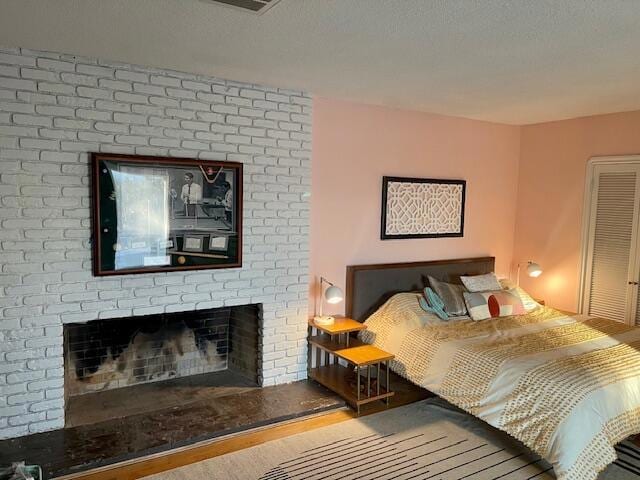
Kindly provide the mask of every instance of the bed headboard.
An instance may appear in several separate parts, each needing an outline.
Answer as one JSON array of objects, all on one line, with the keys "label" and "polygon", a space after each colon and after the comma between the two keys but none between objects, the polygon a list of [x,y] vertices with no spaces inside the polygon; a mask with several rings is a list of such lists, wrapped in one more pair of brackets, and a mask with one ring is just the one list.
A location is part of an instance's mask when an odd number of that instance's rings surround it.
[{"label": "bed headboard", "polygon": [[362,322],[393,295],[400,292],[417,291],[428,285],[427,275],[451,283],[460,283],[459,276],[464,275],[474,275],[494,272],[495,257],[472,258],[403,263],[378,264],[366,265],[353,265],[347,267],[346,288],[346,316]]}]

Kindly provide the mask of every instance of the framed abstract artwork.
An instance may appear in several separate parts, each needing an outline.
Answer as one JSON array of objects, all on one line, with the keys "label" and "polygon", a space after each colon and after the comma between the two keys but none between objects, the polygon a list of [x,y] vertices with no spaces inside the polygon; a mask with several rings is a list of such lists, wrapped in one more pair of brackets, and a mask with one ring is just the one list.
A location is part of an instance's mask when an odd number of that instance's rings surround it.
[{"label": "framed abstract artwork", "polygon": [[92,223],[93,273],[98,276],[171,271],[237,267],[241,266],[242,250],[242,163],[206,161],[196,159],[156,157],[114,154],[92,153],[91,158]]},{"label": "framed abstract artwork", "polygon": [[452,180],[423,178],[389,177],[383,177],[382,198],[381,239],[399,239],[422,238],[451,237],[462,237],[464,233],[464,217],[466,186],[466,180]]}]

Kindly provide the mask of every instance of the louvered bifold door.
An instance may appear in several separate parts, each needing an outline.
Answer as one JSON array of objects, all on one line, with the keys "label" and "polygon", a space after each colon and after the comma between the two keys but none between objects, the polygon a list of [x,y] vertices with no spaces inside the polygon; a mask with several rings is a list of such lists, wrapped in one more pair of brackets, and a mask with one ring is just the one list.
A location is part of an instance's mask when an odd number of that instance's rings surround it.
[{"label": "louvered bifold door", "polygon": [[638,300],[638,270],[640,266],[637,261],[638,225],[638,217],[640,198],[640,166],[636,164],[607,164],[595,166],[592,186],[588,241],[588,248],[585,295],[583,299],[583,313],[627,323],[635,323]]}]

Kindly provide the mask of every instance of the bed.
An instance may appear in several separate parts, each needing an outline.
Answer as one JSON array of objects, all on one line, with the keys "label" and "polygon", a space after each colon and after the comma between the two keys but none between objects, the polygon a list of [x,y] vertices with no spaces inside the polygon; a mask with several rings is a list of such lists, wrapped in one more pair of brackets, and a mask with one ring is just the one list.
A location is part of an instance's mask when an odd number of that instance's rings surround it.
[{"label": "bed", "polygon": [[436,321],[419,307],[418,299],[427,275],[449,282],[455,282],[461,276],[487,273],[494,271],[494,258],[485,257],[447,261],[353,266],[347,268],[346,308],[348,316],[365,322],[368,328],[360,334],[363,340],[396,355],[391,365],[393,371],[521,441],[552,464],[559,480],[592,480],[610,463],[616,459],[614,444],[640,431],[640,328],[608,320],[564,313],[542,305],[525,314],[475,321],[468,318],[444,322]]}]

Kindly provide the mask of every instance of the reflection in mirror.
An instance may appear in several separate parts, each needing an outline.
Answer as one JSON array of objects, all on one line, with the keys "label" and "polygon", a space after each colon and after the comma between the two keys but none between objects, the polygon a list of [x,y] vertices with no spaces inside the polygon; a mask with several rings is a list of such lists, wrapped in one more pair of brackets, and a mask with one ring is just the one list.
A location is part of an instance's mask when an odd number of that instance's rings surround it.
[{"label": "reflection in mirror", "polygon": [[123,166],[118,170],[111,170],[116,198],[117,226],[117,247],[115,261],[115,269],[155,265],[170,265],[170,257],[165,254],[164,248],[169,232],[169,177],[166,170],[162,170],[151,172],[147,169],[143,170],[137,167]]}]

